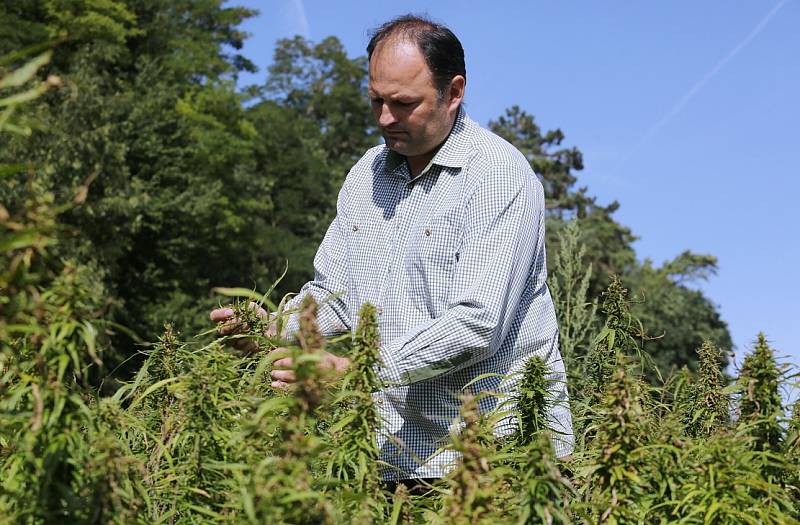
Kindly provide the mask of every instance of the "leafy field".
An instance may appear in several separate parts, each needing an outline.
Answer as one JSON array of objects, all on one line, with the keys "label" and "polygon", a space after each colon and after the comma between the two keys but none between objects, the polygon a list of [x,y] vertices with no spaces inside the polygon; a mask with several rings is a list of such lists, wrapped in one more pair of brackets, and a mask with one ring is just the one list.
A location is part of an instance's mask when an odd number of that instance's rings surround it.
[{"label": "leafy field", "polygon": [[[700,369],[696,375],[685,369],[656,387],[644,381],[649,365],[641,356],[642,325],[631,315],[626,292],[615,279],[602,296],[598,315],[584,297],[586,274],[577,273],[576,226],[568,228],[552,283],[564,333],[589,335],[597,315],[603,327],[592,337],[573,337],[565,347],[578,447],[572,459],[555,461],[547,429],[547,370],[542,361],[534,358],[527,367],[519,400],[518,431],[509,439],[492,436],[492,416],[477,413],[476,397],[488,393],[464,391],[461,429],[450,444],[464,456],[452,475],[423,496],[386,492],[377,476],[375,429],[378,417],[369,393],[380,387],[375,374],[379,345],[375,309],[365,304],[355,336],[326,342],[315,327],[315,303],[304,302],[297,344],[290,346],[300,384],[293,394],[277,393],[269,388],[270,359],[266,352],[238,355],[220,340],[183,339],[168,327],[158,344],[151,346],[135,378],[105,397],[91,383],[98,364],[103,323],[97,319],[102,296],[91,286],[92,276],[50,257],[48,249],[56,215],[47,198],[31,204],[24,218],[5,217],[2,287],[9,292],[3,303],[0,399],[0,517],[11,523],[311,523],[797,523],[800,490],[800,409],[786,425],[778,388],[782,372],[762,334],[732,386],[721,370],[719,353],[710,342],[699,348]],[[330,383],[320,376],[314,363],[321,348],[350,356],[355,364],[343,380]],[[245,298],[235,306],[263,350],[287,343],[264,335]]]}]

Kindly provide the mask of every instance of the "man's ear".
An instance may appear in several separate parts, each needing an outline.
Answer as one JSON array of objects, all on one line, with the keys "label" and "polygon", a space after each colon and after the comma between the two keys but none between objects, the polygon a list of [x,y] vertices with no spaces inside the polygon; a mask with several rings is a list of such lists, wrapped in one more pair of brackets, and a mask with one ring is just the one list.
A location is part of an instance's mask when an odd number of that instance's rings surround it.
[{"label": "man's ear", "polygon": [[456,75],[451,80],[448,89],[448,106],[450,110],[456,110],[463,100],[465,93],[465,89],[466,81],[464,76],[460,75]]}]

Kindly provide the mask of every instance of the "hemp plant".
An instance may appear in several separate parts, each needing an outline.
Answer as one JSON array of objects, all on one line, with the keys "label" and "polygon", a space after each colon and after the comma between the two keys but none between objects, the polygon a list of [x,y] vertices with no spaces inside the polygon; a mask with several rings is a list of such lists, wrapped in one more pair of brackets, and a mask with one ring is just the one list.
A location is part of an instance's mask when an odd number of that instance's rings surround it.
[{"label": "hemp plant", "polygon": [[317,431],[319,409],[329,406],[325,401],[328,393],[325,376],[318,365],[325,342],[316,323],[317,306],[312,297],[308,295],[303,302],[298,319],[297,344],[289,348],[296,380],[293,390],[262,402],[255,416],[255,420],[266,424],[275,433],[273,453],[238,474],[240,493],[238,499],[243,510],[244,518],[251,523],[284,523],[333,524],[341,521],[341,514],[326,495],[315,469],[318,458],[326,453],[326,444]]},{"label": "hemp plant", "polygon": [[747,434],[753,437],[756,450],[780,451],[783,434],[780,422],[783,416],[783,409],[779,391],[780,373],[773,352],[763,333],[759,333],[753,352],[745,357],[739,378],[739,385],[741,389],[741,397],[739,407],[739,427],[745,430]]},{"label": "hemp plant", "polygon": [[519,429],[513,437],[511,449],[507,453],[514,475],[511,484],[517,494],[510,506],[516,509],[516,523],[522,524],[549,523],[567,524],[571,522],[568,510],[568,503],[573,491],[569,483],[562,475],[556,462],[551,436],[547,428],[547,416],[551,403],[549,398],[548,377],[550,369],[541,357],[535,355],[526,363],[519,386],[516,407]]},{"label": "hemp plant", "polygon": [[597,307],[596,302],[589,301],[587,296],[592,274],[592,264],[584,264],[585,245],[580,242],[581,233],[578,220],[571,220],[558,233],[559,250],[555,253],[553,261],[553,271],[548,282],[558,319],[560,351],[569,375],[570,398],[574,397],[580,388],[583,378],[579,371],[579,361],[586,356],[590,332],[594,324]]},{"label": "hemp plant", "polygon": [[[93,386],[107,341],[101,316],[105,291],[98,276],[103,274],[97,266],[59,258],[55,247],[61,227],[60,215],[75,204],[57,205],[54,194],[44,189],[32,171],[21,199],[23,206],[19,209],[0,208],[0,370],[0,514],[13,523],[53,521],[65,515],[85,516],[87,501],[83,484],[82,459],[88,457],[87,427],[91,426],[91,410],[87,407],[97,396]],[[0,79],[0,88],[21,87],[44,64],[40,59]],[[9,107],[0,114],[0,132],[8,125]],[[22,99],[3,96],[0,102]]]},{"label": "hemp plant", "polygon": [[547,415],[551,404],[547,377],[549,368],[543,359],[537,355],[527,361],[524,368],[516,397],[517,416],[519,423],[519,427],[516,437],[516,442],[520,445],[525,445],[533,441],[536,435],[547,426]]},{"label": "hemp plant", "polygon": [[[100,339],[91,313],[99,306],[100,296],[95,303],[82,301],[93,296],[84,292],[92,286],[91,273],[88,268],[66,267],[49,283],[40,275],[21,290],[22,308],[15,313],[15,322],[3,327],[4,336],[0,341],[0,477],[0,513],[12,522],[53,521],[64,515],[82,515],[88,502],[83,496],[81,459],[88,456],[87,426],[91,426],[91,411],[87,405],[95,397],[86,379],[94,366]],[[29,254],[32,267],[39,266],[48,253]]]},{"label": "hemp plant", "polygon": [[792,414],[788,424],[787,433],[787,438],[784,445],[784,454],[787,462],[788,470],[785,475],[784,485],[790,488],[793,495],[795,506],[800,507],[800,398],[794,402],[792,409]]},{"label": "hemp plant", "polygon": [[573,487],[562,474],[556,461],[551,439],[547,432],[541,431],[534,435],[530,441],[516,450],[514,455],[517,477],[511,488],[517,495],[509,506],[515,510],[516,524],[533,525],[542,523],[555,524],[568,524],[572,522],[570,514],[570,504],[575,495]]},{"label": "hemp plant", "polygon": [[588,355],[585,370],[589,380],[590,394],[595,397],[601,396],[604,389],[615,372],[617,360],[616,355],[620,353],[632,356],[643,357],[636,339],[644,336],[644,330],[639,320],[634,317],[630,309],[627,298],[628,290],[623,287],[618,277],[614,277],[607,289],[602,293],[603,299],[601,309],[605,317],[605,323],[600,333],[594,340]]},{"label": "hemp plant", "polygon": [[671,415],[676,416],[681,420],[684,425],[692,419],[693,401],[693,393],[695,378],[693,372],[685,365],[668,377],[664,385],[665,394],[671,402]]},{"label": "hemp plant", "polygon": [[80,498],[87,503],[85,508],[75,513],[72,517],[75,522],[91,523],[128,524],[136,521],[137,517],[146,512],[147,490],[142,480],[147,473],[143,457],[136,454],[130,444],[137,441],[135,434],[142,434],[141,424],[113,398],[102,398],[93,401],[88,407],[91,415],[87,418],[84,433],[87,446],[77,447],[73,450],[73,461],[77,467],[75,474],[80,487]]},{"label": "hemp plant", "polygon": [[141,435],[127,436],[132,448],[144,461],[145,473],[142,481],[148,492],[146,514],[151,521],[157,521],[169,515],[179,519],[192,516],[197,508],[206,509],[206,518],[222,516],[230,489],[227,472],[220,466],[233,459],[234,451],[232,446],[243,410],[240,393],[244,391],[241,383],[246,374],[245,361],[235,356],[217,341],[202,345],[185,342],[168,326],[159,343],[154,346],[136,379],[119,390],[120,399],[127,404],[127,413],[143,427]]},{"label": "hemp plant", "polygon": [[690,400],[684,423],[688,434],[694,437],[707,436],[722,428],[730,421],[729,410],[730,401],[728,395],[724,390],[725,377],[721,367],[720,351],[709,341],[705,341],[697,351],[699,360],[699,369],[697,379],[689,388],[690,392]]},{"label": "hemp plant", "polygon": [[[124,507],[121,494],[132,486],[126,472],[114,468],[127,461],[127,454],[114,435],[101,431],[94,384],[106,344],[102,314],[106,292],[102,285],[102,269],[95,265],[59,257],[57,247],[63,226],[60,216],[86,199],[80,188],[71,202],[59,203],[28,163],[0,164],[0,176],[10,178],[27,171],[25,183],[16,187],[16,206],[0,203],[0,517],[10,523],[46,523],[60,521],[69,516],[75,524],[119,521],[114,515]],[[42,46],[37,46],[0,58],[0,136],[10,132],[29,137],[33,122],[21,117],[22,106],[62,83],[55,75],[40,80],[40,72],[50,60],[50,50],[11,70],[6,67]],[[102,470],[92,459],[109,458]]]},{"label": "hemp plant", "polygon": [[414,525],[417,521],[414,510],[413,502],[407,486],[399,482],[392,496],[392,507],[388,522],[389,525]]},{"label": "hemp plant", "polygon": [[800,458],[800,399],[797,399],[792,406],[791,417],[788,424],[786,446],[788,453],[798,453],[798,458]]},{"label": "hemp plant", "polygon": [[578,441],[592,439],[593,420],[597,417],[596,407],[602,404],[602,399],[611,379],[618,367],[619,356],[628,356],[632,358],[631,364],[639,364],[644,369],[644,356],[637,342],[637,338],[644,337],[644,330],[639,320],[632,314],[627,296],[628,291],[623,287],[619,278],[614,277],[608,287],[602,294],[603,299],[601,309],[605,317],[604,326],[598,335],[594,338],[582,370],[585,377],[583,390],[580,394],[581,403],[572,402],[575,432]]},{"label": "hemp plant", "polygon": [[338,407],[336,420],[327,431],[337,446],[332,448],[327,464],[327,476],[340,481],[340,495],[347,507],[354,507],[353,511],[356,515],[350,521],[369,522],[374,515],[383,513],[387,504],[380,487],[381,482],[378,467],[379,450],[377,444],[376,431],[380,423],[380,416],[373,399],[373,394],[381,389],[382,383],[377,373],[380,362],[380,340],[376,307],[366,302],[359,311],[359,320],[354,336],[353,348],[349,355],[351,364],[341,383],[341,391],[333,402]]},{"label": "hemp plant", "polygon": [[499,489],[503,485],[501,465],[495,459],[497,452],[491,428],[493,423],[481,414],[476,396],[468,392],[463,395],[461,414],[463,425],[460,431],[452,434],[452,448],[461,454],[461,459],[454,471],[446,478],[447,492],[442,499],[442,505],[439,515],[444,523],[456,525],[474,525],[495,522],[497,514],[496,498],[505,492]]},{"label": "hemp plant", "polygon": [[798,509],[787,490],[774,480],[763,474],[763,464],[773,462],[764,451],[754,450],[752,437],[726,432],[721,432],[693,442],[683,455],[680,467],[670,473],[676,492],[673,497],[659,503],[655,509],[661,516],[660,520],[654,516],[644,522],[675,522],[693,524],[738,524],[743,523],[752,525],[797,523]]},{"label": "hemp plant", "polygon": [[613,361],[615,367],[603,391],[597,417],[590,428],[593,437],[588,444],[593,455],[584,470],[590,473],[585,495],[596,522],[621,523],[636,523],[641,519],[643,503],[649,491],[647,482],[641,475],[643,468],[643,447],[646,443],[648,433],[644,406],[642,400],[645,395],[643,383],[632,373],[630,359],[618,350]]}]

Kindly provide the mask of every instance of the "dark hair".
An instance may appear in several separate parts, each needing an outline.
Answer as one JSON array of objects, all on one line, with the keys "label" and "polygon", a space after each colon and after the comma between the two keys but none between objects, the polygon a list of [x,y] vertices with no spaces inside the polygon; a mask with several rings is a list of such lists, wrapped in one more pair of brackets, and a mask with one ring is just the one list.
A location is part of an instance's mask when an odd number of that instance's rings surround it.
[{"label": "dark hair", "polygon": [[371,38],[367,46],[367,53],[370,60],[378,44],[391,37],[398,37],[410,39],[417,44],[433,77],[435,86],[440,98],[443,97],[452,79],[457,75],[462,75],[466,80],[466,72],[463,47],[458,39],[452,31],[446,27],[423,17],[411,14],[398,17],[385,23],[372,32]]}]

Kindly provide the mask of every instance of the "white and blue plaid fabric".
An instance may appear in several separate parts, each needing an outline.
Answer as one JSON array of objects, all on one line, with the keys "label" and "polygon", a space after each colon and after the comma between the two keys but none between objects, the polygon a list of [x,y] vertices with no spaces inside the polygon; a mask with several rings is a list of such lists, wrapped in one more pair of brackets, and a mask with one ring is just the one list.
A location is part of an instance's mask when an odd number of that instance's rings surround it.
[{"label": "white and blue plaid fabric", "polygon": [[[469,386],[470,391],[492,391],[513,400],[521,370],[531,356],[541,356],[550,367],[552,406],[549,419],[557,456],[571,454],[573,439],[564,368],[558,346],[558,327],[546,280],[543,188],[524,156],[510,144],[476,124],[461,109],[451,133],[422,174],[412,179],[404,158],[383,145],[370,149],[350,171],[338,197],[337,213],[315,256],[315,279],[305,285],[289,306],[297,305],[308,292],[319,301],[319,325],[325,335],[353,330],[360,306],[367,301],[378,307],[385,389],[373,395],[384,422],[378,434],[384,480],[445,477],[459,458],[456,452],[442,448],[459,428],[460,397],[466,385],[481,375],[490,375]],[[481,397],[481,410],[512,410],[514,404],[496,396]],[[495,427],[498,436],[512,432],[517,422],[509,414]],[[289,319],[288,332],[296,330],[296,318]]]}]

